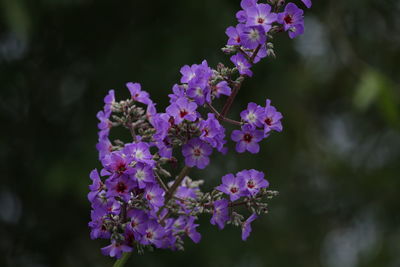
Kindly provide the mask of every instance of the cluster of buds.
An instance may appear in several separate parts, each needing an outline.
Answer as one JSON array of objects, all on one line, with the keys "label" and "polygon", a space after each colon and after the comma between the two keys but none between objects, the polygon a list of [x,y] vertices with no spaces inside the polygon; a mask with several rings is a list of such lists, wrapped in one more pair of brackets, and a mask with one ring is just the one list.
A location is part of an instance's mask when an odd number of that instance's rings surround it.
[{"label": "cluster of buds", "polygon": [[[272,40],[272,34],[288,31],[290,39],[303,32],[303,11],[292,2],[285,5],[283,1],[271,1],[259,4],[257,0],[242,0],[242,9],[236,14],[239,24],[226,30],[229,40],[223,51],[227,53],[236,53],[230,57],[235,67],[227,67],[220,63],[214,70],[205,60],[200,64],[182,66],[180,83],[173,85],[169,106],[162,112],[158,112],[148,93],[142,90],[140,83],[126,83],[130,95],[129,99],[119,101],[115,99],[114,90],[110,90],[104,99],[104,108],[97,113],[99,131],[97,148],[102,166],[100,170],[94,169],[90,174],[92,182],[88,196],[92,208],[90,226],[92,239],[101,238],[109,240],[110,244],[102,249],[103,254],[118,258],[134,249],[140,253],[146,248],[183,249],[185,236],[197,243],[201,238],[196,221],[203,213],[210,216],[210,223],[222,229],[229,223],[242,229],[242,239],[246,241],[251,231],[251,222],[268,211],[267,201],[277,195],[276,191],[268,190],[269,184],[263,172],[252,169],[224,175],[221,183],[210,192],[204,192],[200,188],[204,181],[191,179],[188,175],[191,168],[205,169],[210,163],[210,157],[213,152],[227,153],[225,122],[238,127],[229,136],[236,144],[236,151],[240,153],[249,152],[254,154],[260,151],[259,141],[269,137],[273,131],[282,132],[281,115],[267,98],[264,107],[252,102],[240,114],[240,121],[227,118],[228,112],[245,79],[253,75],[250,67],[265,57],[274,55]],[[117,127],[124,128],[130,132],[131,139],[127,142],[110,139],[110,130]],[[219,98],[227,98],[221,111],[215,109],[212,102]],[[312,2],[302,0],[309,7]],[[180,164],[178,158],[183,158],[184,164]],[[185,165],[178,171],[179,165]]]}]

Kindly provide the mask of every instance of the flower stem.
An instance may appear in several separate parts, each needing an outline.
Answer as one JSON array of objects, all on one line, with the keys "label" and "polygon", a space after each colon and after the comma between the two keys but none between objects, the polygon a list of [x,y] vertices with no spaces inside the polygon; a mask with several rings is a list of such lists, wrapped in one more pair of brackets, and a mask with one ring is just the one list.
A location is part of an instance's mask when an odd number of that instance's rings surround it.
[{"label": "flower stem", "polygon": [[122,257],[115,262],[113,266],[114,267],[123,267],[131,255],[131,252],[126,252],[124,253],[123,253]]}]

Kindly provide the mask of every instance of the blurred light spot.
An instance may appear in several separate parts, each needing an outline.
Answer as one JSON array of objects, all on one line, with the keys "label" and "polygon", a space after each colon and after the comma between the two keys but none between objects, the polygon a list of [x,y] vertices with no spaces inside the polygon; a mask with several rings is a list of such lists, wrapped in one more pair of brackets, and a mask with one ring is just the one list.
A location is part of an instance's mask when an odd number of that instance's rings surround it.
[{"label": "blurred light spot", "polygon": [[13,223],[13,224],[17,223],[21,215],[21,204],[19,199],[16,195],[11,192],[7,190],[3,190],[1,191],[0,192],[0,220],[7,223]]},{"label": "blurred light spot", "polygon": [[376,221],[371,212],[367,212],[356,217],[351,225],[352,226],[335,229],[330,232],[326,235],[321,253],[321,259],[323,263],[323,266],[334,267],[349,267],[358,266],[359,261],[363,258],[373,258],[379,251],[379,246],[380,232]]},{"label": "blurred light spot", "polygon": [[333,72],[336,68],[337,64],[335,55],[332,54],[332,49],[329,42],[325,27],[317,18],[312,16],[305,17],[305,28],[307,36],[301,36],[295,40],[295,47],[299,54],[303,56],[306,66],[314,76],[315,78],[323,81],[329,78]]},{"label": "blurred light spot", "polygon": [[17,35],[13,34],[9,34],[4,36],[4,37],[0,39],[0,62],[4,61],[7,62],[18,60],[22,58],[26,53],[27,49],[27,41],[20,38]]}]

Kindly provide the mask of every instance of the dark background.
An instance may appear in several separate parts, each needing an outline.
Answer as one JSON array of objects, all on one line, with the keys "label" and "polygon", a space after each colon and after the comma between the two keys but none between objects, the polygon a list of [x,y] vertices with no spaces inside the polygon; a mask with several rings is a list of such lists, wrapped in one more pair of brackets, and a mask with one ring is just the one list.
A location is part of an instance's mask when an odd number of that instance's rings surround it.
[{"label": "dark background", "polygon": [[[270,214],[253,223],[253,232],[247,242],[241,242],[239,229],[231,227],[221,231],[209,224],[209,217],[203,218],[199,229],[203,236],[201,244],[187,242],[185,252],[157,251],[131,257],[130,266],[324,266],[328,267],[379,266],[400,267],[400,95],[399,91],[400,31],[400,2],[396,0],[331,0],[314,2],[313,9],[306,11],[306,30],[304,35],[292,41],[284,33],[274,40],[277,58],[264,60],[253,68],[255,77],[246,81],[229,116],[236,119],[250,100],[262,105],[267,97],[284,115],[284,131],[265,140],[258,155],[230,153],[225,157],[214,153],[211,165],[204,171],[193,172],[192,177],[206,180],[207,186],[215,186],[223,174],[251,168],[265,171],[273,189],[280,190],[280,196],[270,203]],[[100,168],[95,147],[97,141],[96,112],[103,107],[102,99],[109,89],[115,89],[119,99],[129,95],[124,85],[127,81],[140,82],[158,104],[159,109],[166,107],[171,86],[180,79],[179,68],[185,64],[199,63],[205,58],[213,67],[219,62],[228,63],[229,59],[219,49],[226,43],[225,28],[235,24],[235,13],[239,8],[239,0],[132,1],[76,0],[0,0],[0,41],[0,266],[110,266],[113,260],[100,254],[100,248],[108,243],[103,240],[90,241],[88,226],[90,208],[87,197],[90,169]]]}]

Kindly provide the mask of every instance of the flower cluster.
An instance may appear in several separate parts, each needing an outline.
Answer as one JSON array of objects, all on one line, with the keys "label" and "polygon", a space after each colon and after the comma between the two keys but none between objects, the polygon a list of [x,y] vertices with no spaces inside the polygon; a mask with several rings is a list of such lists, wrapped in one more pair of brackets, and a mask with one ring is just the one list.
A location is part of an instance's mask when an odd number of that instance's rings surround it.
[{"label": "flower cluster", "polygon": [[[185,236],[197,243],[201,238],[196,222],[201,214],[210,214],[210,223],[223,229],[227,223],[241,227],[243,240],[247,239],[251,231],[251,222],[268,211],[266,201],[277,195],[276,191],[267,190],[269,183],[264,177],[264,173],[253,169],[223,176],[222,183],[210,192],[203,192],[200,187],[204,180],[192,180],[188,175],[191,168],[205,169],[210,163],[210,158],[214,150],[224,154],[228,152],[225,123],[229,123],[239,127],[229,135],[236,144],[236,151],[240,153],[247,151],[257,154],[260,150],[259,142],[269,136],[272,131],[282,132],[281,115],[268,98],[263,106],[250,102],[245,110],[240,113],[240,122],[227,118],[228,112],[245,78],[252,76],[251,66],[265,57],[273,55],[272,34],[288,31],[291,39],[303,32],[303,11],[291,2],[283,7],[283,1],[271,0],[266,3],[260,3],[256,0],[242,0],[241,5],[242,9],[237,13],[238,25],[227,29],[228,43],[222,50],[226,53],[233,53],[231,60],[235,67],[227,67],[220,63],[215,69],[209,66],[205,59],[201,64],[185,65],[180,69],[181,81],[173,86],[169,104],[162,113],[157,110],[156,105],[138,83],[128,82],[126,86],[130,93],[130,99],[116,101],[114,90],[110,90],[104,99],[104,108],[97,113],[98,123],[98,142],[96,146],[101,164],[101,170],[94,169],[90,174],[92,182],[88,196],[92,208],[90,226],[92,239],[103,238],[111,242],[101,250],[106,255],[117,258],[134,250],[140,252],[149,247],[177,250],[183,249]],[[110,140],[110,130],[115,127],[123,127],[129,131],[132,139],[128,141]],[[220,113],[212,104],[217,98],[225,98],[225,103]],[[180,172],[176,172],[181,156],[185,165]],[[239,213],[247,210],[249,214],[247,219]],[[308,8],[312,2],[303,0]]]}]

